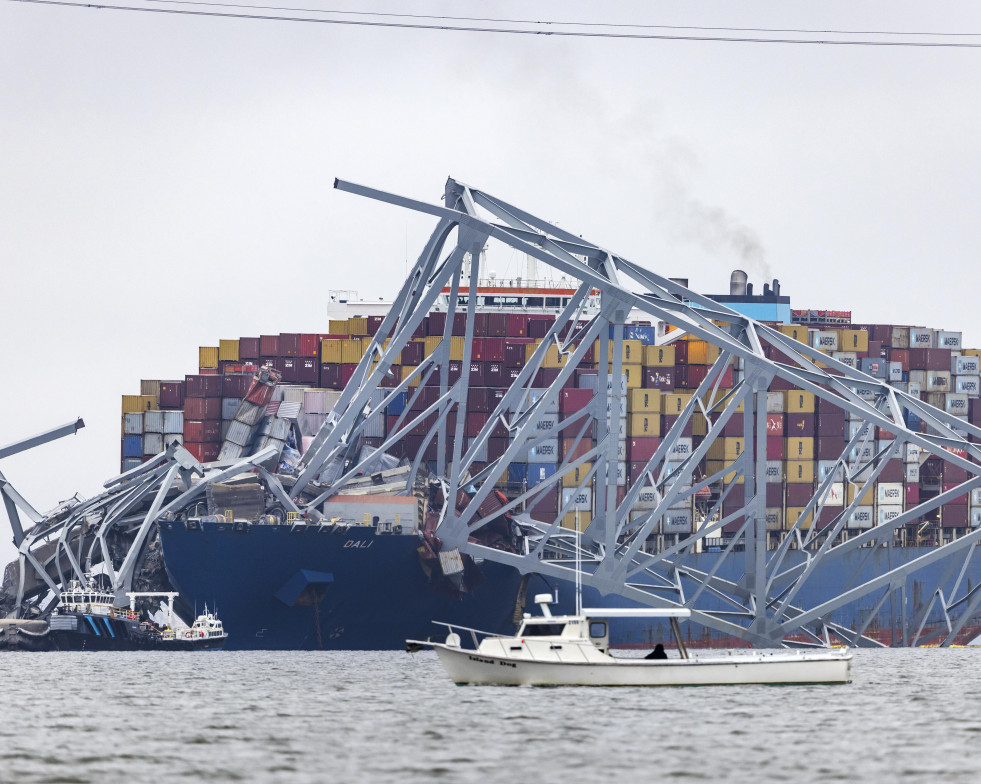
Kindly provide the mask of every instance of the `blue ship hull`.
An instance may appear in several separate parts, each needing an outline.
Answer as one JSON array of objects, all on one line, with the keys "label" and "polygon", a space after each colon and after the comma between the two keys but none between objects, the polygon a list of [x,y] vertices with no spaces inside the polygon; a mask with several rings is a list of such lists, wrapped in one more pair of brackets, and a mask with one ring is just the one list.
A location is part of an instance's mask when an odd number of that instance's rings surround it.
[{"label": "blue ship hull", "polygon": [[446,634],[431,621],[444,621],[500,633],[512,633],[515,603],[521,579],[516,569],[487,561],[479,565],[484,581],[467,594],[437,590],[423,570],[416,549],[421,541],[414,535],[377,534],[371,527],[350,527],[346,532],[292,531],[289,526],[204,523],[190,530],[180,523],[162,522],[159,531],[168,577],[189,608],[214,607],[229,635],[225,649],[313,650],[320,649],[370,650],[404,648],[406,639]]}]

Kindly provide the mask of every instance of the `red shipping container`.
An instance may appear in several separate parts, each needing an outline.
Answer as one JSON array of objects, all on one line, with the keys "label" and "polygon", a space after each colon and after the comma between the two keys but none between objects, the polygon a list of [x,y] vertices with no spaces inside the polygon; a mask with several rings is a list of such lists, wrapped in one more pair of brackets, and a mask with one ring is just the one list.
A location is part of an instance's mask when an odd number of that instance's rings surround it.
[{"label": "red shipping container", "polygon": [[179,409],[183,407],[184,400],[185,384],[183,381],[162,381],[160,387],[159,404],[162,409]]},{"label": "red shipping container", "polygon": [[507,437],[492,437],[488,441],[487,449],[488,451],[488,460],[491,461],[499,459],[503,456],[507,449],[510,442]]},{"label": "red shipping container", "polygon": [[273,368],[282,374],[283,366],[283,358],[276,356],[262,356],[260,360],[261,365]]},{"label": "red shipping container", "polygon": [[553,487],[543,492],[542,496],[531,501],[527,510],[531,518],[540,522],[554,522],[558,509],[558,487]]},{"label": "red shipping container", "polygon": [[845,439],[843,436],[839,437],[820,435],[815,441],[815,447],[816,455],[818,460],[835,460],[840,457],[845,448]]},{"label": "red shipping container", "polygon": [[784,440],[782,436],[768,436],[766,440],[766,460],[781,460],[783,457],[783,452]]},{"label": "red shipping container", "polygon": [[786,503],[788,507],[802,507],[806,506],[814,494],[814,488],[812,483],[806,483],[788,482],[786,486]]},{"label": "red shipping container", "polygon": [[919,484],[905,484],[905,503],[907,508],[918,505],[920,501],[920,489]]},{"label": "red shipping container", "polygon": [[782,483],[767,483],[765,488],[766,502],[766,507],[781,507],[783,504],[783,488]]},{"label": "red shipping container", "polygon": [[504,362],[507,367],[512,368],[520,368],[525,365],[526,355],[526,345],[535,342],[531,339],[523,338],[521,339],[510,339],[505,342],[504,349]]},{"label": "red shipping container", "polygon": [[645,367],[643,374],[643,384],[644,388],[653,388],[667,390],[673,390],[675,387],[675,373],[674,368]]},{"label": "red shipping container", "polygon": [[411,341],[404,346],[400,354],[400,365],[417,366],[422,363],[424,356],[424,343],[420,341]]},{"label": "red shipping container", "polygon": [[375,336],[384,321],[385,316],[379,315],[367,316],[367,328],[368,336]]},{"label": "red shipping container", "polygon": [[222,446],[218,443],[201,443],[185,441],[183,445],[200,463],[207,463],[217,461]]},{"label": "red shipping container", "polygon": [[673,344],[675,348],[675,359],[676,365],[688,365],[688,351],[689,345],[687,340],[678,340]]},{"label": "red shipping container", "polygon": [[555,320],[555,316],[542,314],[540,315],[536,314],[528,316],[528,337],[538,339],[544,338],[551,328]]},{"label": "red shipping container", "polygon": [[185,377],[185,396],[189,398],[220,397],[222,378],[218,375],[200,375],[189,375]]},{"label": "red shipping container", "polygon": [[[965,494],[955,497],[946,504],[958,505],[962,504],[966,505],[968,502],[968,495],[965,491]],[[952,482],[944,481],[942,486],[943,492],[948,492],[956,489],[960,486],[960,482]]]},{"label": "red shipping container", "polygon": [[484,361],[505,362],[505,349],[507,342],[505,338],[499,337],[484,337],[482,355],[480,358]]},{"label": "red shipping container", "polygon": [[299,334],[297,350],[297,355],[303,357],[319,357],[320,335],[316,334],[305,334]]},{"label": "red shipping container", "polygon": [[559,412],[565,415],[580,411],[585,408],[592,402],[594,394],[593,390],[585,389],[565,388],[560,391],[559,400]]},{"label": "red shipping container", "polygon": [[279,356],[279,335],[262,335],[260,338],[260,357],[268,357]]},{"label": "red shipping container", "polygon": [[[533,382],[535,387],[542,388],[549,387],[555,382],[562,371],[562,368],[542,368],[536,374]],[[572,387],[574,383],[574,376],[570,373],[565,382],[564,387]]]},{"label": "red shipping container", "polygon": [[516,313],[507,314],[507,320],[506,335],[509,337],[526,337],[528,333],[528,325],[529,319],[526,314]]},{"label": "red shipping container", "polygon": [[836,518],[842,513],[842,507],[829,507],[825,506],[818,515],[816,526],[819,531],[829,527],[834,523]]},{"label": "red shipping container", "polygon": [[197,443],[219,443],[221,439],[221,425],[220,420],[197,421],[185,419],[183,431],[185,442],[189,441]]},{"label": "red shipping container", "polygon": [[966,504],[952,504],[948,503],[942,507],[941,516],[941,526],[944,528],[960,528],[967,527],[969,518],[968,507]]},{"label": "red shipping container", "polygon": [[586,434],[576,445],[576,437],[560,439],[560,459],[565,460],[572,461],[580,458],[592,449],[594,445],[590,434]]},{"label": "red shipping container", "polygon": [[219,370],[216,368],[199,368],[198,373],[203,376],[210,376],[219,375]]},{"label": "red shipping container", "polygon": [[393,388],[399,385],[402,380],[402,367],[398,365],[394,365],[389,367],[389,368],[381,382],[381,386],[387,388]]},{"label": "red shipping container", "polygon": [[297,382],[315,385],[319,384],[319,363],[316,358],[308,357],[300,357],[298,363]]},{"label": "red shipping container", "polygon": [[784,430],[785,437],[813,437],[816,431],[816,418],[814,414],[806,413],[786,413],[785,432]]},{"label": "red shipping container", "polygon": [[484,313],[476,313],[474,319],[474,336],[485,337],[488,333],[488,314]]},{"label": "red shipping container", "polygon": [[344,388],[350,381],[358,366],[357,364],[352,363],[348,364],[340,364],[340,378],[341,384],[340,388]]},{"label": "red shipping container", "polygon": [[902,482],[904,479],[904,474],[903,463],[899,460],[894,459],[887,462],[879,476],[878,482]]},{"label": "red shipping container", "polygon": [[674,373],[675,385],[677,388],[690,389],[694,389],[698,387],[708,374],[710,366],[704,365],[682,365],[680,364],[675,366]]},{"label": "red shipping container", "polygon": [[478,361],[471,361],[469,364],[469,379],[468,383],[472,386],[487,386],[485,374],[485,363]]},{"label": "red shipping container", "polygon": [[485,375],[486,385],[492,387],[506,387],[510,385],[508,376],[505,370],[507,370],[502,362],[485,362]]},{"label": "red shipping container", "polygon": [[837,437],[844,438],[846,430],[845,417],[843,411],[839,415],[835,415],[822,413],[818,416],[817,423],[817,435],[820,437]]},{"label": "red shipping container", "polygon": [[446,318],[447,314],[442,312],[431,312],[426,321],[426,336],[442,336],[444,333]]},{"label": "red shipping container", "polygon": [[[667,435],[678,421],[679,417],[678,415],[665,415],[662,419],[662,434]],[[682,432],[682,437],[693,437],[693,422],[691,418],[689,418]]]},{"label": "red shipping container", "polygon": [[[766,429],[768,437],[778,436],[782,438],[784,434],[784,421],[785,415],[778,413],[766,415]],[[734,418],[739,416],[738,412]]]},{"label": "red shipping container", "polygon": [[502,313],[488,313],[487,326],[487,335],[491,337],[504,337],[507,335],[508,321],[508,314]]},{"label": "red shipping container", "polygon": [[282,381],[288,383],[295,383],[299,381],[298,375],[299,359],[293,356],[289,356],[281,358],[282,362]]},{"label": "red shipping container", "polygon": [[898,349],[894,348],[889,350],[889,362],[900,362],[903,370],[909,370],[910,366],[910,349]]},{"label": "red shipping container", "polygon": [[[720,435],[723,437],[742,437],[744,422],[742,413],[736,412],[731,416],[723,427]],[[710,418],[713,422],[717,422],[721,417],[720,413],[710,414]]]},{"label": "red shipping container", "polygon": [[300,336],[298,333],[280,333],[278,343],[278,356],[289,356],[294,357],[299,356]]},{"label": "red shipping container", "polygon": [[467,412],[465,422],[465,434],[468,438],[472,438],[478,436],[488,420],[489,416],[486,412]]},{"label": "red shipping container", "polygon": [[492,408],[490,404],[491,400],[490,389],[485,387],[470,387],[468,391],[467,412],[489,412]]},{"label": "red shipping container", "polygon": [[[194,420],[220,420],[222,407],[221,398],[216,397],[214,398],[188,398],[185,400],[184,411],[185,419]],[[203,441],[208,439],[195,438],[190,440]]]},{"label": "red shipping container", "polygon": [[229,398],[243,398],[247,393],[255,377],[251,374],[227,374],[222,376],[221,393],[222,397]]},{"label": "red shipping container", "polygon": [[[942,470],[943,481],[945,486],[949,484],[953,485],[958,484],[967,480],[969,475],[967,469],[945,461]],[[961,456],[966,457],[966,454]]]},{"label": "red shipping container", "polygon": [[951,350],[947,349],[919,348],[909,349],[909,369],[924,370],[950,371],[951,367]]},{"label": "red shipping container", "polygon": [[627,439],[627,459],[632,462],[642,461],[646,463],[652,458],[660,444],[661,439],[657,437],[643,437],[637,438]]},{"label": "red shipping container", "polygon": [[261,356],[260,345],[260,338],[256,337],[244,337],[239,339],[239,360],[256,360]]},{"label": "red shipping container", "polygon": [[321,364],[320,380],[319,382],[322,388],[335,389],[343,389],[343,384],[341,378],[341,365],[336,363],[325,363]]}]

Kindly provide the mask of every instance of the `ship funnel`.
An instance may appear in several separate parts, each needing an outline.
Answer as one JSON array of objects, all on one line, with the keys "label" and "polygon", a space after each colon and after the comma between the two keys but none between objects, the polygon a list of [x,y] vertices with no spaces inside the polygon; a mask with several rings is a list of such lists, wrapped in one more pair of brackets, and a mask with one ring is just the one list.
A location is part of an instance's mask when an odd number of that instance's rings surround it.
[{"label": "ship funnel", "polygon": [[778,297],[780,293],[780,283],[778,279],[773,279],[772,289],[775,297]]},{"label": "ship funnel", "polygon": [[764,297],[769,296],[771,292],[769,283],[764,282],[763,291],[763,295]]},{"label": "ship funnel", "polygon": [[747,286],[748,276],[746,272],[737,269],[731,273],[730,284],[730,295],[735,296],[743,296],[747,294]]}]

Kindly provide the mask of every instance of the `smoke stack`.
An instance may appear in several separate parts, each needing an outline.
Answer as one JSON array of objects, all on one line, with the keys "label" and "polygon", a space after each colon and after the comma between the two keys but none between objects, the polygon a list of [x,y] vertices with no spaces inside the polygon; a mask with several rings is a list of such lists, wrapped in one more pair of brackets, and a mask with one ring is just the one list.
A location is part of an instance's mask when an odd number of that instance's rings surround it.
[{"label": "smoke stack", "polygon": [[730,295],[735,296],[743,296],[747,294],[747,286],[748,276],[746,272],[737,269],[731,273],[730,284]]},{"label": "smoke stack", "polygon": [[779,297],[780,289],[780,284],[778,279],[773,279],[773,293],[775,297]]},{"label": "smoke stack", "polygon": [[763,296],[765,297],[769,296],[771,292],[770,290],[770,286],[768,283],[764,282],[763,292]]},{"label": "smoke stack", "polygon": [[752,296],[753,294],[753,284],[751,283],[747,283],[745,288],[745,292],[746,296]]}]

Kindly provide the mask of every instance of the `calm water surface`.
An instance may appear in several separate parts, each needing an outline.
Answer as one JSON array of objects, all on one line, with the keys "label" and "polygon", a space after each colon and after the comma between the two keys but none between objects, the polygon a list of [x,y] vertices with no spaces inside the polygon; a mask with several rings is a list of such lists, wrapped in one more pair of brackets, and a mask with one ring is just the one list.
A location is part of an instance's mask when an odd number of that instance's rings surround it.
[{"label": "calm water surface", "polygon": [[265,652],[6,654],[0,657],[0,782],[258,781],[263,782],[572,782],[605,781],[818,782],[829,781],[976,782],[981,776],[981,649],[856,651],[851,685],[812,687],[746,687],[653,689],[456,687],[447,680],[434,654],[386,652],[277,653]]}]

